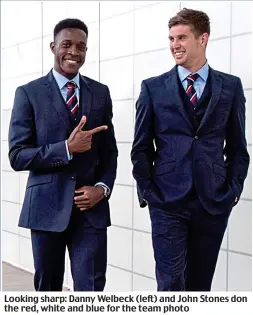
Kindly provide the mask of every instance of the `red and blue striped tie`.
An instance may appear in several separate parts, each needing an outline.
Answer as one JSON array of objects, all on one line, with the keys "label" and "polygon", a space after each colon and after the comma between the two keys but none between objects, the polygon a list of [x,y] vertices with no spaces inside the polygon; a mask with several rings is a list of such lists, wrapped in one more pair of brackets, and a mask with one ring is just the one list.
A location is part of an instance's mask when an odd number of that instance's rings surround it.
[{"label": "red and blue striped tie", "polygon": [[194,107],[196,107],[197,99],[197,95],[196,90],[195,90],[193,85],[196,80],[199,76],[197,73],[195,74],[191,74],[187,76],[187,80],[188,86],[187,84],[186,94],[187,94],[189,98],[191,103],[192,103]]},{"label": "red and blue striped tie", "polygon": [[76,85],[73,81],[66,83],[67,89],[67,96],[66,103],[68,107],[72,114],[76,117],[78,109],[78,102],[77,97],[75,91]]}]

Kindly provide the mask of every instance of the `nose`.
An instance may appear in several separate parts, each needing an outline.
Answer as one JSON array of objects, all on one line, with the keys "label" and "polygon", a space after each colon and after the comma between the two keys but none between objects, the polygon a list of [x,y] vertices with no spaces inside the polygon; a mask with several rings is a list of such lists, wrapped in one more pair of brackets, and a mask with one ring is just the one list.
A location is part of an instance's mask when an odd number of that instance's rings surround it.
[{"label": "nose", "polygon": [[69,53],[74,56],[77,56],[78,54],[77,50],[75,45],[72,45],[69,50]]},{"label": "nose", "polygon": [[171,45],[172,49],[179,49],[181,47],[180,42],[176,39],[175,38],[173,42],[172,43],[172,47]]}]

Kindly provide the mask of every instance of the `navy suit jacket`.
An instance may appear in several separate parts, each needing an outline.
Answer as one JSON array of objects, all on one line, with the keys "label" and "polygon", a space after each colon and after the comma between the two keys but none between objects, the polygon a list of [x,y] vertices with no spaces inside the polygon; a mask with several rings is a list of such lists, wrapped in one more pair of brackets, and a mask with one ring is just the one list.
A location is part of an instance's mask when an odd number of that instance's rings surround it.
[{"label": "navy suit jacket", "polygon": [[[48,75],[17,88],[11,118],[9,132],[9,157],[12,168],[17,171],[30,170],[22,209],[19,222],[19,226],[33,229],[59,232],[64,230],[68,226],[73,206],[74,190],[85,185],[93,185],[98,182],[104,182],[112,191],[116,175],[117,161],[118,154],[112,121],[112,103],[108,87],[87,77],[80,76],[80,92],[81,112],[79,118],[84,115],[88,118],[83,130],[89,130],[101,125],[107,125],[108,129],[92,136],[92,150],[82,153],[74,154],[72,160],[68,161],[65,142],[71,133],[74,127],[71,122],[70,115],[53,75],[50,71]],[[108,198],[102,200],[93,208],[87,211],[82,211],[83,215],[94,227],[103,228],[110,225],[110,218]]]},{"label": "navy suit jacket", "polygon": [[146,207],[146,202],[152,206],[166,209],[180,207],[183,201],[189,194],[194,185],[198,196],[204,207],[211,213],[216,214],[231,210],[234,205],[235,197],[240,197],[249,166],[249,158],[245,136],[245,99],[240,79],[235,76],[209,69],[209,75],[211,76],[212,96],[198,130],[194,131],[193,125],[180,96],[177,69],[176,65],[172,70],[159,76],[148,79],[142,82],[140,95],[136,104],[137,109],[136,118],[135,135],[131,155],[133,166],[133,175],[137,182],[138,194],[141,207]]}]

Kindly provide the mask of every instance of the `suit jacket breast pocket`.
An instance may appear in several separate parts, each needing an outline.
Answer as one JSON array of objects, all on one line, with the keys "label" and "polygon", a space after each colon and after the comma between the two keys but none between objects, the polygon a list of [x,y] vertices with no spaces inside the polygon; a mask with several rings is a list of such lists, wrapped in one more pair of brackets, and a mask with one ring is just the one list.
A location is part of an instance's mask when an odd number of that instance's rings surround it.
[{"label": "suit jacket breast pocket", "polygon": [[104,112],[103,108],[95,108],[97,109],[93,109],[91,115],[91,119],[93,125],[94,123],[95,127],[103,125],[104,117]]},{"label": "suit jacket breast pocket", "polygon": [[222,125],[220,124],[224,123],[226,115],[225,114],[225,110],[220,110],[217,115],[216,118],[216,125]]},{"label": "suit jacket breast pocket", "polygon": [[182,127],[182,122],[184,121],[181,115],[179,114],[177,106],[167,103],[157,103],[155,107],[155,126],[158,131],[162,133],[170,130],[171,131],[177,130]]},{"label": "suit jacket breast pocket", "polygon": [[231,106],[229,103],[221,103],[221,104],[216,105],[220,107],[217,111],[215,117],[215,125],[217,128],[221,128],[222,126],[226,126],[229,117]]}]

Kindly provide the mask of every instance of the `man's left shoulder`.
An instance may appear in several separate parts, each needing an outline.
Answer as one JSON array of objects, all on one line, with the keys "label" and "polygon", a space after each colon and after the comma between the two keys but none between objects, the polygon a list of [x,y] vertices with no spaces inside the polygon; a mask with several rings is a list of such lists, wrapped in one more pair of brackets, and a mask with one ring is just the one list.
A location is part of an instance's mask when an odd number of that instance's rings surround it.
[{"label": "man's left shoulder", "polygon": [[228,84],[237,85],[240,81],[241,83],[241,79],[237,76],[223,72],[217,70],[213,70],[222,80],[224,82]]},{"label": "man's left shoulder", "polygon": [[86,83],[85,84],[95,92],[99,92],[104,93],[108,91],[108,86],[100,82],[90,78],[86,76],[81,75],[82,80]]}]

